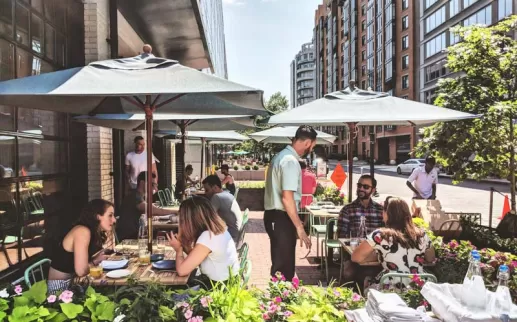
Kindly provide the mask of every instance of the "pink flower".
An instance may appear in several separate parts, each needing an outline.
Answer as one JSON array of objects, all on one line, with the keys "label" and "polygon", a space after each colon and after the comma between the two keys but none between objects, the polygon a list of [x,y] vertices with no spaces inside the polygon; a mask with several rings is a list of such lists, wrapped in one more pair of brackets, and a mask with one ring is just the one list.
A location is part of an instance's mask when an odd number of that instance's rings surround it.
[{"label": "pink flower", "polygon": [[360,294],[354,293],[352,297],[352,301],[355,302],[359,301],[363,298],[359,295]]},{"label": "pink flower", "polygon": [[426,300],[423,300],[421,303],[421,305],[427,308],[429,304],[428,303]]},{"label": "pink flower", "polygon": [[294,278],[293,276],[292,283],[292,284],[296,290],[299,286],[300,282],[299,278],[295,276]]},{"label": "pink flower", "polygon": [[191,310],[187,310],[184,314],[184,315],[186,319],[190,319],[192,317],[193,313]]},{"label": "pink flower", "polygon": [[512,261],[511,263],[510,261],[510,266],[515,269],[516,267],[517,269],[517,261]]},{"label": "pink flower", "polygon": [[276,312],[277,311],[279,307],[275,304],[271,304],[269,308],[268,313],[272,314]]},{"label": "pink flower", "polygon": [[459,245],[456,240],[451,240],[453,241],[449,242],[449,247],[452,249],[454,249],[459,246]]},{"label": "pink flower", "polygon": [[263,313],[262,316],[263,320],[269,320],[270,318],[271,317],[267,314],[269,313]]},{"label": "pink flower", "polygon": [[420,277],[416,275],[413,275],[411,279],[417,286],[422,287],[426,283],[421,279],[420,278]]},{"label": "pink flower", "polygon": [[189,319],[188,318],[188,322],[203,322],[203,320],[202,316],[195,316],[197,317],[193,317]]},{"label": "pink flower", "polygon": [[290,291],[287,290],[283,291],[282,296],[284,297],[288,297],[289,296],[289,292]]},{"label": "pink flower", "polygon": [[48,303],[53,303],[55,302],[57,298],[56,295],[50,295],[47,299]]},{"label": "pink flower", "polygon": [[210,303],[214,300],[210,299],[212,298],[208,296],[204,296],[202,297],[201,297],[200,301],[201,305],[205,308],[208,307],[209,303]]},{"label": "pink flower", "polygon": [[294,314],[290,311],[285,311],[284,314],[285,317],[289,317]]},{"label": "pink flower", "polygon": [[286,281],[286,279],[284,275],[282,274],[280,279],[282,280],[280,281]]},{"label": "pink flower", "polygon": [[333,294],[334,292],[334,296],[339,297],[341,296],[340,292],[339,292],[336,290],[334,290]]},{"label": "pink flower", "polygon": [[271,278],[272,282],[276,283],[277,281],[278,283],[278,278],[274,276]]},{"label": "pink flower", "polygon": [[16,285],[14,290],[17,295],[20,295],[21,294],[23,290],[21,286],[22,285]]},{"label": "pink flower", "polygon": [[274,302],[277,303],[281,303],[282,302],[282,298],[277,296],[276,298],[275,296]]},{"label": "pink flower", "polygon": [[68,290],[64,290],[59,296],[59,300],[60,300],[65,303],[70,303],[72,302],[73,292]]},{"label": "pink flower", "polygon": [[263,304],[259,304],[261,305],[259,306],[261,310],[264,310],[265,308]]}]

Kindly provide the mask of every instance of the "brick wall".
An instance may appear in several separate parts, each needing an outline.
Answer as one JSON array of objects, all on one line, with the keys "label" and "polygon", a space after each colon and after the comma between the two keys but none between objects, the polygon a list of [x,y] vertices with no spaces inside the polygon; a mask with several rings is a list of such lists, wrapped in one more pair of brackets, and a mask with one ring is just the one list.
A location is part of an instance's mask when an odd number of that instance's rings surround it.
[{"label": "brick wall", "polygon": [[[112,129],[88,125],[87,130],[88,172],[88,199],[102,198],[113,202],[114,195],[113,190],[113,179],[110,174],[113,170]],[[104,60],[110,58],[110,52],[109,43],[105,40],[109,38],[109,0],[83,0],[84,6],[85,36],[85,63],[87,64],[93,61]]]}]

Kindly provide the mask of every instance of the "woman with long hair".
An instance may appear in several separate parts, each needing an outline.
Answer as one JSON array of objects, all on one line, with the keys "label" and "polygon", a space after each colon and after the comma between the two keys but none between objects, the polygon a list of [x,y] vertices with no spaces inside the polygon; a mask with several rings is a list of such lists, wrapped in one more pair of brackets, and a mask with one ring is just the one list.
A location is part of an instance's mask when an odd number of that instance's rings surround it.
[{"label": "woman with long hair", "polygon": [[114,206],[111,202],[101,199],[96,199],[89,202],[82,211],[78,220],[70,231],[58,243],[50,256],[51,262],[48,279],[48,292],[52,294],[68,288],[73,277],[85,277],[89,272],[89,264],[97,265],[107,257],[103,251],[103,245],[107,238],[107,233],[112,231],[116,220],[114,216]]},{"label": "woman with long hair", "polygon": [[[232,270],[233,274],[237,274],[239,270],[239,263],[235,244],[224,222],[213,208],[207,198],[195,196],[182,202],[179,211],[179,226],[177,239],[171,232],[167,235],[170,244],[174,249],[176,253],[176,270],[179,276],[185,276],[191,273],[199,266],[203,275],[207,275],[208,279],[215,282],[220,281],[226,281],[229,277],[229,268]],[[184,252],[188,254],[185,258]]]},{"label": "woman with long hair", "polygon": [[224,177],[221,181],[222,186],[223,186],[233,195],[235,195],[236,189],[236,187],[233,176],[229,173],[229,165],[225,164],[221,166],[221,172]]},{"label": "woman with long hair", "polygon": [[425,232],[413,223],[408,204],[404,200],[394,197],[387,197],[384,203],[383,218],[386,227],[375,230],[359,246],[352,254],[352,261],[360,263],[370,256],[372,252],[376,252],[384,270],[376,277],[377,283],[383,273],[392,272],[414,274],[419,274],[424,273],[423,266],[425,262],[432,262],[436,256],[430,240]]}]

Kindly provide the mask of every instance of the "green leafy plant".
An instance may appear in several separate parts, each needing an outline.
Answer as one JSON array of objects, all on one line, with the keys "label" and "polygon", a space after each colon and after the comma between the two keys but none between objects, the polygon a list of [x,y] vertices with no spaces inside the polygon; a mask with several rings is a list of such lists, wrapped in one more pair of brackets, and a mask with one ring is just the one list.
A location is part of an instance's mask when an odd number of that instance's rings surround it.
[{"label": "green leafy plant", "polygon": [[251,170],[251,169],[250,165],[246,165],[245,168],[245,170]]},{"label": "green leafy plant", "polygon": [[254,165],[253,168],[253,170],[259,170],[259,166],[258,165]]},{"label": "green leafy plant", "polygon": [[[332,202],[336,205],[343,205],[345,201],[346,195],[338,189],[334,187],[330,186],[324,188],[323,193],[320,194],[315,197],[319,201],[328,201]],[[318,190],[318,186],[317,189],[315,190]]]},{"label": "green leafy plant", "polygon": [[265,181],[243,181],[238,183],[238,187],[241,189],[261,189],[265,188]]},{"label": "green leafy plant", "polygon": [[232,168],[236,171],[239,170],[239,166],[236,165]]}]

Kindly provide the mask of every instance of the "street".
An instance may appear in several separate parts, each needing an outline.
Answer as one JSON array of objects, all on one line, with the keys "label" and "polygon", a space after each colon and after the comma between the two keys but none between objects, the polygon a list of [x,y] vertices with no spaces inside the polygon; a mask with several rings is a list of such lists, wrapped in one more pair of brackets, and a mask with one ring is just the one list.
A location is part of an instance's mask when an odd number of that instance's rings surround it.
[{"label": "street", "polygon": [[[482,214],[482,221],[483,225],[488,225],[489,215],[490,187],[494,187],[495,189],[503,194],[510,194],[510,188],[509,184],[466,181],[458,185],[453,185],[451,179],[440,177],[437,189],[437,197],[440,201],[444,210],[454,212],[473,212]],[[409,175],[398,175],[395,171],[387,170],[377,169],[375,175],[378,182],[378,187],[379,197],[374,199],[381,203],[388,196],[398,196],[411,203],[412,193],[406,185],[406,181]],[[496,219],[501,215],[504,201],[504,196],[496,192],[494,193],[493,216],[493,226],[495,227],[500,221]],[[361,166],[356,166],[354,170],[353,183],[357,182],[361,172]],[[330,176],[337,162],[330,160]],[[370,172],[367,165],[363,170],[365,174]],[[346,182],[344,190],[348,191],[348,182]],[[355,183],[354,186],[353,196],[355,197]],[[346,169],[344,162],[340,164]]]}]

